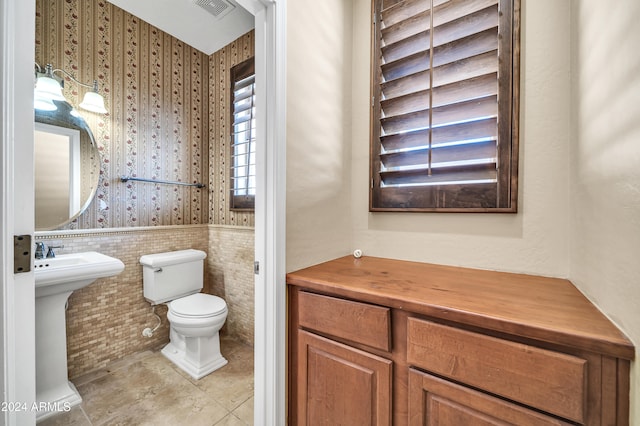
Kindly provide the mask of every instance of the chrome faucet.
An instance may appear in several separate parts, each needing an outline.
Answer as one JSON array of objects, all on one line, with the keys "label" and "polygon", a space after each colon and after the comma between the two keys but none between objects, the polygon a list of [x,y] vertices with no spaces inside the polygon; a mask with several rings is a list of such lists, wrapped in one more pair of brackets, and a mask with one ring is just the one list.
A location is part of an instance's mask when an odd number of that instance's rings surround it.
[{"label": "chrome faucet", "polygon": [[41,242],[36,242],[35,258],[38,259],[51,258],[55,258],[56,255],[54,249],[63,248],[65,247],[63,245],[59,246],[48,246]]},{"label": "chrome faucet", "polygon": [[43,259],[45,256],[45,244],[42,242],[36,242],[35,258],[38,259]]},{"label": "chrome faucet", "polygon": [[62,245],[60,246],[48,246],[48,250],[46,256],[48,258],[54,258],[56,255],[54,251],[54,249],[63,248],[65,247]]}]

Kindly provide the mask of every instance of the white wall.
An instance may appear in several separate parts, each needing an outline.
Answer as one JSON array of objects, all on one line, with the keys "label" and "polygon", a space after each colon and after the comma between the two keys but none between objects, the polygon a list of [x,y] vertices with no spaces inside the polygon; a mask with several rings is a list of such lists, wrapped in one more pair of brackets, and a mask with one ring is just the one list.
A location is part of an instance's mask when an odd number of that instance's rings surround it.
[{"label": "white wall", "polygon": [[[573,125],[571,143],[571,178],[570,279],[634,341],[637,353],[640,346],[640,52],[640,2],[633,0],[606,2],[598,0],[573,0],[573,7]],[[632,366],[631,425],[640,425],[640,367],[636,364]]]},{"label": "white wall", "polygon": [[370,255],[420,261],[566,277],[568,273],[568,180],[569,92],[570,0],[547,0],[525,1],[523,7],[521,102],[521,156],[519,179],[519,214],[448,214],[368,213],[369,146],[370,0],[354,0],[353,115],[353,161],[352,176],[354,244]]},{"label": "white wall", "polygon": [[287,2],[287,215],[287,270],[289,271],[344,255],[349,251],[351,245],[350,194],[351,165],[350,156],[351,94],[350,88],[351,80],[350,60],[351,52],[351,6],[348,0],[297,0]]}]

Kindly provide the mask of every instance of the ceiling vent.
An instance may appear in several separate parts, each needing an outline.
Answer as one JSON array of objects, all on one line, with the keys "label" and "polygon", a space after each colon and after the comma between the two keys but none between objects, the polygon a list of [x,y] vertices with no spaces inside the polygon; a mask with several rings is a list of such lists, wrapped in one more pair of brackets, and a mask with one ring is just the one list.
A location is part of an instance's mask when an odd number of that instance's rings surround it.
[{"label": "ceiling vent", "polygon": [[203,8],[217,19],[220,19],[229,13],[234,10],[235,6],[230,2],[226,0],[193,0],[193,3]]}]

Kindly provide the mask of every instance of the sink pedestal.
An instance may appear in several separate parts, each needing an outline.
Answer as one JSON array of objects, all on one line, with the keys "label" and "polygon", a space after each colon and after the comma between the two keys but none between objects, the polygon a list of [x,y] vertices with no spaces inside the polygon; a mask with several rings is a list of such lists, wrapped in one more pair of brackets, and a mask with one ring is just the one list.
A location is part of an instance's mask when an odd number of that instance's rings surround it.
[{"label": "sink pedestal", "polygon": [[62,293],[43,297],[37,297],[35,301],[36,317],[36,400],[44,409],[37,412],[36,419],[40,420],[63,411],[67,411],[72,407],[81,403],[82,399],[75,387],[68,379],[67,366],[66,327],[65,308],[67,299],[73,293],[70,291]]},{"label": "sink pedestal", "polygon": [[69,411],[71,407],[81,403],[82,399],[75,387],[68,379],[67,362],[66,313],[66,303],[72,292],[87,286],[97,279],[116,275],[124,270],[124,265],[120,260],[95,252],[61,255],[50,259],[38,259],[35,263],[35,283],[36,363],[36,401],[39,408],[35,419],[40,420],[64,411]]}]

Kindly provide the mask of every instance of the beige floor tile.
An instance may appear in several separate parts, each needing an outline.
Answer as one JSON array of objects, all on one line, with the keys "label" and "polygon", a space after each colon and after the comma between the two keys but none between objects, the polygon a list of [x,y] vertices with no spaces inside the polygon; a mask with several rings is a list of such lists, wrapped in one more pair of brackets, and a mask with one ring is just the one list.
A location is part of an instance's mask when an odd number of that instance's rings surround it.
[{"label": "beige floor tile", "polygon": [[77,387],[107,375],[117,370],[131,365],[148,357],[153,356],[154,352],[150,351],[143,351],[126,357],[108,364],[106,367],[80,376],[71,380],[74,384]]},{"label": "beige floor tile", "polygon": [[229,361],[227,365],[200,380],[194,380],[163,356],[160,352],[148,351],[131,356],[113,363],[101,370],[79,378],[76,383],[83,400],[81,406],[63,417],[48,419],[44,426],[59,425],[101,426],[108,425],[179,425],[186,424],[198,426],[229,425],[252,425],[253,409],[253,348],[233,339],[222,337],[221,342],[223,354]]},{"label": "beige floor tile", "polygon": [[91,424],[83,412],[80,406],[74,406],[70,411],[66,412],[61,412],[38,423],[38,426],[91,426]]},{"label": "beige floor tile", "polygon": [[151,398],[167,389],[175,391],[174,398],[178,399],[182,396],[176,392],[194,388],[191,384],[185,381],[169,364],[160,353],[156,353],[151,356],[119,369],[107,375],[80,386],[78,390],[84,400],[82,406],[91,421],[95,424],[100,424],[122,413],[126,413],[130,407],[141,404],[144,399]]},{"label": "beige floor tile", "polygon": [[183,425],[206,426],[213,425],[229,415],[229,411],[216,402],[211,400],[206,394],[189,384],[174,388],[167,388],[152,396],[146,398],[135,405],[129,407],[108,420],[105,424],[140,425],[158,426],[163,425]]},{"label": "beige floor tile", "polygon": [[253,425],[254,413],[254,400],[253,396],[250,398],[233,411],[232,414],[239,418],[241,420],[247,425]]},{"label": "beige floor tile", "polygon": [[238,340],[231,337],[225,336],[221,336],[220,339],[221,350],[222,354],[226,357],[238,351],[250,351],[253,355],[253,348],[243,343]]},{"label": "beige floor tile", "polygon": [[231,411],[233,410],[253,396],[254,390],[253,359],[253,353],[248,353],[248,351],[239,350],[229,355],[229,363],[225,366],[196,382],[195,385],[204,391],[214,399],[219,402],[226,408]]},{"label": "beige floor tile", "polygon": [[232,414],[230,414],[223,419],[219,422],[214,425],[216,426],[246,426],[246,423],[245,423]]}]

